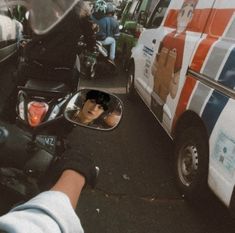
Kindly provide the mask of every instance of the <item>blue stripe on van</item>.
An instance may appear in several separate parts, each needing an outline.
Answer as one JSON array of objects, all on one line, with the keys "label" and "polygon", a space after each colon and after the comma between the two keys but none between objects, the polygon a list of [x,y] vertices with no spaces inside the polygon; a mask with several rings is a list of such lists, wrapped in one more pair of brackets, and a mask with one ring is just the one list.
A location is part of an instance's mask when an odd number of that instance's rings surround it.
[{"label": "blue stripe on van", "polygon": [[219,82],[225,86],[232,89],[235,87],[235,65],[234,67],[235,61],[235,48],[234,48],[229,55],[227,60],[219,77],[218,82]]},{"label": "blue stripe on van", "polygon": [[150,55],[151,56],[152,56],[154,51],[151,49],[145,46],[144,45],[143,51]]},{"label": "blue stripe on van", "polygon": [[209,137],[220,115],[223,110],[229,99],[228,97],[214,90],[206,105],[202,114],[202,118],[206,125],[208,132]]}]

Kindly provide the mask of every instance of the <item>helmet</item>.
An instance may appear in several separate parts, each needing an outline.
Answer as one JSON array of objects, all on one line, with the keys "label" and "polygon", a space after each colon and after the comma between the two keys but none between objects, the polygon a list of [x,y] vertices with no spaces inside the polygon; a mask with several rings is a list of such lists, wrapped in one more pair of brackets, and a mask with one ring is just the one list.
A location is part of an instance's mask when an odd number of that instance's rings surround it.
[{"label": "helmet", "polygon": [[115,7],[113,3],[109,2],[107,4],[107,8],[106,13],[114,13],[115,11]]},{"label": "helmet", "polygon": [[106,2],[103,0],[97,0],[95,4],[94,11],[98,13],[106,14],[107,6]]}]

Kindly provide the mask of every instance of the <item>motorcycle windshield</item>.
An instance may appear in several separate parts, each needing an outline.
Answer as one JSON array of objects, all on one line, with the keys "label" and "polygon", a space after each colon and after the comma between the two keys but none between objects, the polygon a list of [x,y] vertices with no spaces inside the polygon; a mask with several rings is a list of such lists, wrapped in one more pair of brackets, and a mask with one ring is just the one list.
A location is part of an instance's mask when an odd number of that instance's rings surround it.
[{"label": "motorcycle windshield", "polygon": [[18,5],[22,5],[26,7],[28,9],[29,13],[29,18],[32,30],[37,34],[44,34],[51,30],[54,26],[62,20],[67,14],[80,0],[0,0],[0,11],[2,7],[6,7],[10,8],[15,6]]},{"label": "motorcycle windshield", "polygon": [[80,0],[27,0],[31,2],[30,11],[30,16],[29,14],[32,30],[37,34],[42,34],[46,33],[52,29],[56,24],[60,22],[75,5]]}]

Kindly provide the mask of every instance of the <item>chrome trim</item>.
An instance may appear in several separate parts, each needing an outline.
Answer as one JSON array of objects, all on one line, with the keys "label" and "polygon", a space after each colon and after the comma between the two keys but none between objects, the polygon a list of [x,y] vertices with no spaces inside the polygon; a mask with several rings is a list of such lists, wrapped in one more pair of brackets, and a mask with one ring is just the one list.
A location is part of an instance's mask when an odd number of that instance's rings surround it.
[{"label": "chrome trim", "polygon": [[226,95],[231,98],[235,99],[235,90],[229,88],[221,84],[216,81],[211,79],[207,76],[196,72],[190,69],[188,69],[187,74],[188,76],[188,74],[197,80],[210,87]]}]

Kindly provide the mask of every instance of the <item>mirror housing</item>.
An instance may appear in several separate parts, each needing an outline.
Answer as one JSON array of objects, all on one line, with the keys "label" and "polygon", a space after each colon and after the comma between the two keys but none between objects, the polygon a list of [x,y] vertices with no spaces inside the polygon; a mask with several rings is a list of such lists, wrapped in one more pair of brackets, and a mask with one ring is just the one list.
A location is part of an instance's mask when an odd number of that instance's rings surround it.
[{"label": "mirror housing", "polygon": [[112,94],[100,90],[88,89],[82,89],[77,92],[71,97],[66,106],[64,111],[64,115],[65,119],[66,119],[72,123],[77,125],[94,129],[105,130],[111,130],[117,127],[120,122],[122,116],[123,110],[123,104],[121,100],[116,96]]}]

